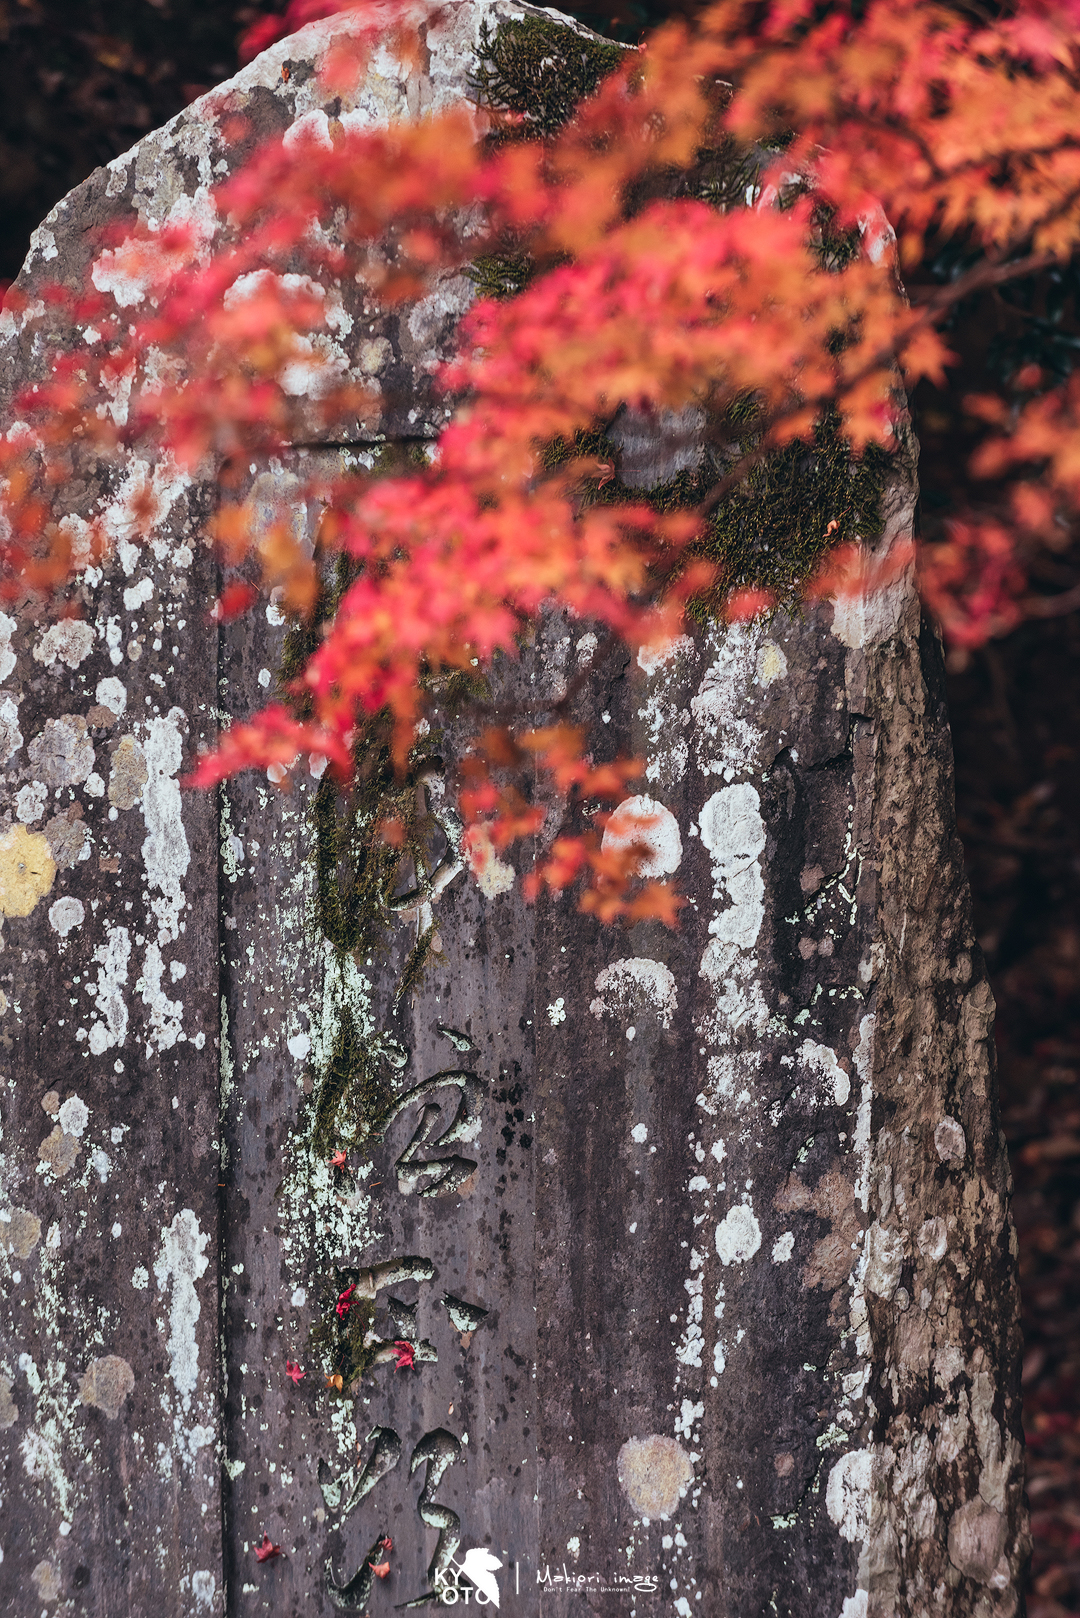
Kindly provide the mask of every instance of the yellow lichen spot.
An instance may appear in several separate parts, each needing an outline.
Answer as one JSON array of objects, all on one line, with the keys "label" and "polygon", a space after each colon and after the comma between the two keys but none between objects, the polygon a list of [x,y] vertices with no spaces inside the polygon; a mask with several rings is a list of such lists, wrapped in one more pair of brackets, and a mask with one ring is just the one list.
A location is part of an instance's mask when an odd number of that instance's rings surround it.
[{"label": "yellow lichen spot", "polygon": [[756,670],[758,681],[762,686],[767,687],[787,673],[787,663],[782,649],[773,641],[767,639],[759,649],[756,662]]},{"label": "yellow lichen spot", "polygon": [[620,1449],[617,1459],[617,1474],[619,1485],[633,1507],[649,1520],[665,1519],[674,1513],[694,1478],[694,1468],[689,1456],[675,1439],[659,1435],[652,1435],[643,1439],[629,1439]]},{"label": "yellow lichen spot", "polygon": [[0,839],[0,914],[9,917],[24,917],[30,914],[38,902],[52,888],[57,869],[45,836],[30,832],[21,824],[14,827]]},{"label": "yellow lichen spot", "polygon": [[59,1573],[56,1567],[47,1561],[43,1560],[38,1562],[31,1572],[30,1576],[40,1602],[48,1604],[58,1601],[62,1592],[62,1587]]},{"label": "yellow lichen spot", "polygon": [[0,1248],[21,1260],[28,1258],[39,1241],[41,1232],[41,1220],[28,1210],[18,1208],[11,1211],[10,1217],[0,1222]]},{"label": "yellow lichen spot", "polygon": [[79,1139],[68,1134],[57,1124],[50,1134],[39,1144],[38,1155],[40,1160],[50,1165],[57,1177],[65,1176],[74,1166],[80,1151]]},{"label": "yellow lichen spot", "polygon": [[109,1355],[92,1361],[81,1379],[79,1387],[79,1399],[82,1404],[99,1408],[109,1419],[116,1419],[123,1404],[134,1388],[135,1378],[131,1365],[120,1356]]},{"label": "yellow lichen spot", "polygon": [[139,800],[149,777],[149,773],[144,754],[132,735],[122,737],[113,756],[108,791],[110,806],[124,810],[132,809]]}]

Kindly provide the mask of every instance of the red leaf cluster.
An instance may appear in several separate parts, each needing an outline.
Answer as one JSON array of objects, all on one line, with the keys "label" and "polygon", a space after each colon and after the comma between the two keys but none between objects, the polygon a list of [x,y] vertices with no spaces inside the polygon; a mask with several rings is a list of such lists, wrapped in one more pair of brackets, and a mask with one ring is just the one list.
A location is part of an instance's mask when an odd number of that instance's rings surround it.
[{"label": "red leaf cluster", "polygon": [[[41,302],[77,316],[87,342],[22,399],[27,425],[1,441],[0,593],[51,592],[107,549],[100,521],[73,536],[50,512],[74,441],[107,455],[147,441],[175,468],[222,466],[223,501],[209,532],[228,567],[252,559],[287,611],[308,617],[319,601],[319,569],[287,524],[262,523],[238,468],[377,411],[377,400],[333,349],[336,287],[361,285],[372,309],[419,297],[487,252],[528,256],[536,274],[514,298],[479,300],[461,326],[456,357],[439,375],[448,420],[427,463],[380,476],[311,474],[305,494],[323,508],[319,557],[344,556],[353,580],[289,699],[230,729],[190,778],[202,787],[254,765],[281,780],[305,752],[350,775],[359,727],[382,715],[400,767],[439,682],[511,660],[540,612],[557,608],[635,646],[676,633],[688,596],[726,583],[686,557],[706,517],[761,456],[835,414],[851,447],[895,449],[908,431],[897,382],[944,381],[951,357],[940,319],[964,293],[1069,257],[1080,245],[1080,18],[1075,7],[1023,0],[995,19],[919,0],[814,8],[800,0],[723,0],[654,32],[552,138],[485,143],[486,115],[465,107],[380,129],[304,122],[256,152],[189,218],[102,241],[97,268],[140,293],[129,308],[92,289],[42,288]],[[944,543],[925,551],[918,571],[925,597],[951,637],[964,646],[1009,627],[1023,609],[1023,545],[1041,543],[1080,506],[1080,385],[1021,373],[1016,394],[970,402],[985,427],[975,469],[1010,484],[994,523],[956,514]],[[462,803],[478,854],[539,833],[546,793],[585,815],[625,792],[633,760],[593,761],[569,694],[522,721],[488,727],[464,768]],[[693,408],[711,423],[753,399],[762,441],[690,512],[602,498],[614,467],[579,447],[627,407],[653,418]],[[632,856],[565,822],[527,880],[531,895],[586,880],[585,906],[603,918],[675,920],[679,900],[661,883],[639,881]],[[281,31],[348,9],[323,67],[326,80],[356,81],[377,39],[406,60],[418,49],[414,16],[403,0],[372,11],[322,0],[292,0]],[[731,139],[761,155],[742,205],[721,207],[679,194],[679,174]],[[806,588],[827,595],[883,589],[911,559],[895,545],[881,563],[838,551]],[[909,303],[899,276],[920,266],[943,236],[961,237],[984,256],[960,281]],[[154,484],[128,491],[129,533],[149,538],[160,515]],[[772,605],[763,590],[728,591],[727,617],[750,617]],[[822,260],[822,210],[861,247]],[[213,611],[224,622],[255,599],[252,584],[229,583]],[[248,50],[265,47],[279,23],[268,18],[247,36]],[[24,295],[13,287],[5,308],[22,315]]]}]

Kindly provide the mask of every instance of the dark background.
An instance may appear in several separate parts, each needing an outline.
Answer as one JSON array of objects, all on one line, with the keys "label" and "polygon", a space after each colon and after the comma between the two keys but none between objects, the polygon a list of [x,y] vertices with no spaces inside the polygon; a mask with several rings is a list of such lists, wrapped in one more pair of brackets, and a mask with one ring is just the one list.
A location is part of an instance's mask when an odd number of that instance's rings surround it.
[{"label": "dark background", "polygon": [[[1080,1615],[1080,1154],[1080,615],[1063,599],[1080,581],[1080,544],[1065,534],[1059,552],[1034,559],[1031,578],[1039,616],[974,653],[949,653],[949,689],[957,763],[957,807],[973,891],[976,924],[997,997],[1003,1121],[1012,1152],[1025,1310],[1025,1412],[1035,1547],[1030,1618]],[[32,230],[66,191],[238,67],[238,40],[259,18],[285,7],[170,0],[0,0],[0,284],[17,274]],[[965,478],[962,395],[1034,358],[1062,375],[1080,348],[1080,320],[1072,277],[975,300],[958,311],[951,334],[961,359],[946,390],[921,389],[913,402],[922,446],[923,530],[932,539],[951,510],[994,510],[995,492]],[[614,6],[566,5],[590,25],[629,41],[672,7],[659,0],[650,9],[619,0]],[[945,281],[967,261],[961,245],[947,244],[932,276]]]}]

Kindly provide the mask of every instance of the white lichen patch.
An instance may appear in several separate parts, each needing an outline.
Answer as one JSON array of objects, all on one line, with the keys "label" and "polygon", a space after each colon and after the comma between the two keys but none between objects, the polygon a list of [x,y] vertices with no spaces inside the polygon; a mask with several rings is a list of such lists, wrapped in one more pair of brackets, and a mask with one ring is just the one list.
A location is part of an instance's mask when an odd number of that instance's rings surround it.
[{"label": "white lichen patch", "polygon": [[[638,650],[636,660],[638,665],[647,676],[652,676],[693,652],[695,643],[687,634],[654,643],[642,645]],[[596,643],[593,636],[593,650]]]},{"label": "white lichen patch", "polygon": [[126,612],[133,613],[138,611],[153,599],[154,591],[153,581],[149,577],[145,576],[132,585],[123,590],[123,601]]},{"label": "white lichen patch", "polygon": [[[149,463],[133,457],[114,495],[110,497],[101,514],[102,529],[114,545],[125,575],[131,576],[144,561],[147,546],[159,562],[169,560],[176,566],[182,565],[181,556],[190,561],[190,548],[182,543],[176,547],[170,537],[166,524],[192,485],[192,475],[175,464],[169,455],[165,454]],[[110,634],[111,620],[98,628],[112,649],[110,654],[114,667],[124,660],[119,647],[119,625],[114,639]]]},{"label": "white lichen patch", "polygon": [[870,1520],[873,1456],[869,1450],[857,1450],[844,1455],[835,1463],[830,1472],[826,1488],[826,1504],[829,1516],[843,1538],[851,1543],[865,1541]]},{"label": "white lichen patch", "polygon": [[117,677],[109,676],[99,681],[96,687],[96,701],[98,705],[108,708],[117,719],[124,714],[127,704],[127,689]]},{"label": "white lichen patch", "polygon": [[98,1056],[114,1046],[122,1046],[126,1038],[128,1025],[128,1011],[123,992],[127,982],[131,949],[131,939],[127,928],[106,923],[106,939],[95,951],[94,960],[99,966],[96,984],[87,984],[87,990],[93,997],[99,1017],[91,1025],[88,1036],[90,1052]]},{"label": "white lichen patch", "polygon": [[[170,999],[162,984],[165,968],[159,945],[153,941],[147,946],[142,972],[137,987],[147,1011],[147,1056],[173,1048],[182,1036],[183,1001]],[[173,967],[183,963],[172,962]]]},{"label": "white lichen patch", "polygon": [[15,670],[17,659],[11,645],[12,636],[17,627],[17,620],[0,611],[0,681],[7,680]]},{"label": "white lichen patch", "polygon": [[699,973],[715,987],[714,1011],[704,1019],[702,1031],[717,1043],[729,1043],[734,1034],[745,1027],[762,1031],[768,1012],[759,986],[755,948],[764,918],[764,883],[760,862],[766,839],[758,790],[746,781],[719,789],[706,801],[699,819],[700,837],[712,860],[715,899],[727,902],[709,921],[710,941],[703,954]]},{"label": "white lichen patch", "polygon": [[[336,289],[324,287],[310,277],[294,273],[280,274],[264,269],[242,274],[225,293],[223,301],[226,311],[232,311],[271,292],[287,306],[299,298],[319,308],[324,329],[309,337],[293,333],[290,345],[291,356],[281,368],[281,386],[286,393],[295,397],[322,398],[349,369],[349,356],[333,334],[345,338],[354,324]],[[308,115],[325,119],[325,113]],[[295,135],[301,121],[289,133]],[[320,324],[318,316],[311,324]]]},{"label": "white lichen patch", "polygon": [[49,924],[63,941],[73,930],[82,925],[85,918],[85,910],[81,901],[71,896],[65,896],[53,902],[48,911]]},{"label": "white lichen patch", "polygon": [[677,1006],[677,989],[674,976],[666,965],[647,957],[630,957],[613,962],[601,970],[595,980],[596,997],[589,1006],[593,1016],[638,1014],[646,1009],[654,1013],[661,1027],[669,1028]]},{"label": "white lichen patch", "polygon": [[636,661],[648,678],[646,694],[637,716],[645,726],[646,779],[657,786],[671,789],[684,778],[689,759],[688,729],[691,719],[690,710],[680,704],[682,676],[687,657],[693,654],[694,642],[688,635],[655,646],[639,648]]},{"label": "white lichen patch", "polygon": [[154,1265],[154,1275],[159,1294],[171,1290],[167,1347],[169,1357],[169,1372],[184,1412],[188,1411],[198,1384],[199,1356],[196,1327],[202,1309],[195,1284],[205,1274],[209,1261],[205,1253],[211,1237],[200,1230],[196,1216],[191,1209],[185,1209],[176,1215],[162,1235],[160,1251]]},{"label": "white lichen patch", "polygon": [[59,1107],[57,1116],[60,1127],[70,1136],[81,1137],[85,1130],[91,1113],[85,1102],[77,1095],[71,1095]]},{"label": "white lichen patch", "polygon": [[697,693],[689,705],[695,725],[695,741],[699,765],[705,774],[721,775],[726,779],[751,772],[761,765],[762,729],[749,716],[752,706],[750,694],[756,680],[760,627],[752,624],[737,624],[712,630],[710,639],[716,656],[704,674]]},{"label": "white lichen patch", "polygon": [[510,890],[514,886],[515,874],[512,866],[498,857],[489,833],[483,825],[474,825],[465,832],[463,840],[463,851],[465,860],[482,894],[488,899],[493,899]]},{"label": "white lichen patch", "polygon": [[15,797],[15,816],[23,825],[31,825],[41,819],[49,799],[49,789],[43,782],[31,781],[21,787]]},{"label": "white lichen patch", "polygon": [[63,619],[49,627],[41,637],[32,654],[35,660],[50,668],[59,661],[76,670],[94,647],[95,631],[92,625],[80,619]]},{"label": "white lichen patch", "polygon": [[620,853],[636,848],[640,850],[636,874],[643,878],[661,878],[677,872],[682,860],[682,842],[678,822],[670,810],[656,800],[646,795],[634,795],[621,801],[612,813],[603,832],[602,851]]},{"label": "white lichen patch", "polygon": [[142,793],[142,813],[148,833],[141,848],[151,895],[150,904],[158,925],[158,945],[174,942],[179,934],[179,918],[185,903],[182,884],[190,862],[190,851],[183,822],[180,786],[176,778],[182,763],[182,727],[186,722],[183,710],[174,707],[167,716],[153,718],[143,750],[148,774]]},{"label": "white lichen patch", "polygon": [[19,726],[19,718],[17,700],[9,694],[0,694],[0,764],[6,764],[23,744],[23,736]]},{"label": "white lichen patch", "polygon": [[761,1244],[761,1228],[749,1202],[733,1206],[715,1230],[716,1251],[724,1266],[745,1263],[759,1251]]},{"label": "white lichen patch", "polygon": [[[105,249],[91,266],[90,280],[99,292],[111,296],[121,309],[135,308],[150,299],[163,288],[174,268],[173,255],[162,251],[151,241],[132,236],[117,247]],[[216,206],[208,187],[199,186],[193,196],[179,195],[164,218],[144,217],[144,223],[153,234],[172,226],[186,238],[189,252],[196,258],[203,256],[217,226]]]},{"label": "white lichen patch", "polygon": [[27,754],[36,776],[52,789],[82,784],[94,768],[94,747],[88,736],[86,719],[81,715],[67,715],[47,720],[42,732],[31,740],[27,747]]},{"label": "white lichen patch", "polygon": [[966,1138],[963,1128],[956,1119],[946,1116],[937,1125],[934,1132],[934,1143],[936,1154],[942,1162],[951,1164],[963,1162],[967,1148]]},{"label": "white lichen patch", "polygon": [[816,1084],[821,1101],[842,1106],[848,1101],[851,1088],[849,1074],[841,1067],[834,1051],[819,1043],[806,1039],[798,1051],[798,1061]]}]

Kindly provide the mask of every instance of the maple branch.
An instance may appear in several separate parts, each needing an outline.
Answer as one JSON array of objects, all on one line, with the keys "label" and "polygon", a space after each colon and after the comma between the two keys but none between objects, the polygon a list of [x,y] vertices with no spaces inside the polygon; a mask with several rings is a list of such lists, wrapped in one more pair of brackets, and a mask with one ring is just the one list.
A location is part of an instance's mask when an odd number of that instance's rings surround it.
[{"label": "maple branch", "polygon": [[1080,583],[1070,589],[1056,596],[1028,596],[1020,604],[1027,616],[1049,618],[1069,615],[1080,608]]},{"label": "maple branch", "polygon": [[[916,307],[931,314],[961,300],[972,292],[999,286],[1013,279],[1019,279],[1046,267],[1060,256],[1050,250],[1043,250],[1019,259],[997,264],[988,261],[974,267],[949,285],[937,289],[924,298],[913,293],[912,300]],[[912,331],[922,328],[928,321],[922,320]]]},{"label": "maple branch", "polygon": [[[983,263],[917,302],[920,313],[901,336],[896,349],[881,350],[831,394],[819,396],[818,404],[838,403],[846,393],[897,356],[916,333],[927,327],[940,312],[974,292],[997,286],[1044,268],[1058,256],[1046,250],[1001,264]],[[803,399],[775,414],[756,445],[741,456],[691,511],[702,518],[710,514],[774,448],[776,429],[806,406]],[[578,671],[559,698],[535,698],[501,704],[482,704],[482,711],[505,714],[531,712],[565,714],[575,698],[612,653],[621,638],[614,630],[608,631],[587,663]],[[1065,615],[1080,606],[1080,586],[1063,596],[1048,599],[1047,605],[1031,609],[1043,616]],[[646,600],[656,600],[682,558],[680,552],[662,570]]]}]

